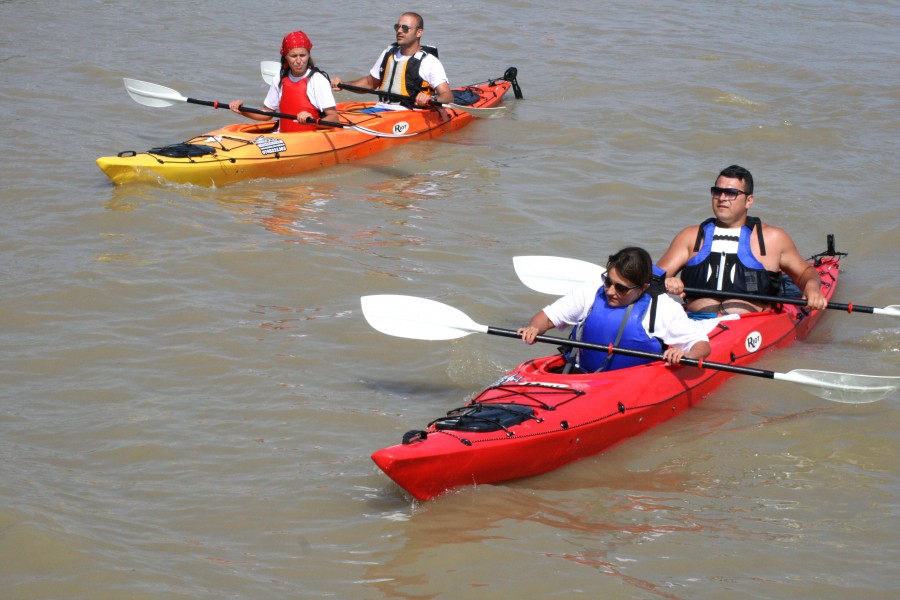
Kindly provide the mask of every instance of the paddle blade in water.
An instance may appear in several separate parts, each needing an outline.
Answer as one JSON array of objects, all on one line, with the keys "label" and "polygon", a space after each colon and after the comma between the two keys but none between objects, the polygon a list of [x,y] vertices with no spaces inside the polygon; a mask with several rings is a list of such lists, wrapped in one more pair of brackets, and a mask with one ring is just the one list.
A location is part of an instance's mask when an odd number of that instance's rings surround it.
[{"label": "paddle blade in water", "polygon": [[445,106],[457,110],[471,114],[482,119],[499,118],[503,117],[507,109],[507,106],[480,108],[451,103],[449,104],[441,104],[441,106]]},{"label": "paddle blade in water", "polygon": [[362,312],[369,324],[376,330],[389,335],[413,339],[428,340],[446,340],[459,338],[476,332],[487,333],[487,327],[477,324],[461,311],[449,306],[435,301],[417,297],[397,295],[374,295],[361,297]]},{"label": "paddle blade in water", "polygon": [[799,369],[784,374],[776,373],[774,378],[802,385],[810,393],[831,401],[853,404],[859,404],[875,402],[896,393],[900,387],[900,377],[892,376],[879,376]]}]

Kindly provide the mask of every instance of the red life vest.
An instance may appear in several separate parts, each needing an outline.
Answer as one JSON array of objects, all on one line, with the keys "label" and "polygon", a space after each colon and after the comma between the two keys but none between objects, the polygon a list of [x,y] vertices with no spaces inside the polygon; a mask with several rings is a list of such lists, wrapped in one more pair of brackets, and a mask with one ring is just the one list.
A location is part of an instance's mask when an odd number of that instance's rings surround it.
[{"label": "red life vest", "polygon": [[[305,77],[295,82],[291,80],[289,76],[285,76],[281,82],[282,91],[279,112],[296,115],[304,111],[308,112],[312,115],[320,115],[320,111],[309,99],[307,92],[308,83],[315,71],[312,71],[309,77]],[[298,123],[294,120],[280,119],[279,129],[281,133],[313,131],[318,127],[315,123]]]}]

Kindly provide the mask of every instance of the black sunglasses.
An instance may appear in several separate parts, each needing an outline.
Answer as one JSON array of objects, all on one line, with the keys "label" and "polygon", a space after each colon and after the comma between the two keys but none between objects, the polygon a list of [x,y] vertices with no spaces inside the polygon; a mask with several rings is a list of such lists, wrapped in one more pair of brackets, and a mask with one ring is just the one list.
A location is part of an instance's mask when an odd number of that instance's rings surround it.
[{"label": "black sunglasses", "polygon": [[631,291],[640,287],[639,285],[631,286],[630,287],[620,283],[614,283],[607,274],[604,274],[602,279],[604,288],[608,289],[613,286],[615,290],[619,295],[624,295]]},{"label": "black sunglasses", "polygon": [[402,30],[404,33],[408,33],[411,28],[409,25],[396,23],[395,25],[394,23],[394,28],[395,32]]},{"label": "black sunglasses", "polygon": [[745,191],[732,188],[723,188],[715,186],[710,188],[711,197],[720,197],[725,200],[734,200],[741,194],[746,194]]}]

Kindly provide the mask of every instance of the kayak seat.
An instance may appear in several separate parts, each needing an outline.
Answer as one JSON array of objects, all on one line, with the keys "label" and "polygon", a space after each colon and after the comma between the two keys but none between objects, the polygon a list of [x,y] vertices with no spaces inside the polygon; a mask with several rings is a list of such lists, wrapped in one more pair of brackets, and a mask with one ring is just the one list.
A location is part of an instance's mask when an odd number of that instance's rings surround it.
[{"label": "kayak seat", "polygon": [[560,353],[556,356],[557,360],[544,366],[543,371],[552,374],[571,374],[571,368],[572,368],[566,358],[567,347],[561,346],[558,349]]}]

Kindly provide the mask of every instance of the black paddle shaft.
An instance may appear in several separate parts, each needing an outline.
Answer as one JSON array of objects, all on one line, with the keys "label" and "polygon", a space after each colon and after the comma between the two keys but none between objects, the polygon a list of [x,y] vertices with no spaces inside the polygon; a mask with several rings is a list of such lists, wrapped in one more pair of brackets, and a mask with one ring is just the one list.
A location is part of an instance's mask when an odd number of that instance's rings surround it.
[{"label": "black paddle shaft", "polygon": [[[705,297],[729,299],[743,299],[752,301],[783,304],[788,304],[800,306],[807,306],[807,300],[802,298],[790,298],[774,296],[761,296],[752,294],[728,291],[712,290],[708,290],[697,288],[685,288],[684,291],[688,296],[701,298]],[[829,302],[827,308],[850,312],[873,313],[874,307]]]},{"label": "black paddle shaft", "polygon": [[[537,335],[535,341],[557,345],[612,353],[654,360],[663,360],[663,354],[617,347],[612,345],[608,346],[550,336]],[[765,370],[722,363],[708,362],[691,358],[681,358],[680,364],[690,366],[759,377],[771,379],[775,379],[775,372]],[[488,326],[487,334],[505,337],[518,338],[522,337],[514,330],[498,328]]]},{"label": "black paddle shaft", "polygon": [[[297,119],[297,115],[292,115],[284,113],[263,110],[250,107],[241,106],[241,111],[249,113],[269,116],[293,121]],[[185,99],[189,103],[212,107],[216,109],[226,107],[229,105],[216,101],[209,101],[190,98]],[[353,125],[308,118],[307,123],[316,123],[328,126],[337,127],[350,127]]]},{"label": "black paddle shaft", "polygon": [[[403,102],[403,101],[412,102],[416,98],[409,96],[388,91],[378,90],[340,83],[337,87],[350,91],[361,93],[365,93],[376,94],[381,98]],[[435,105],[444,106],[440,102],[433,101]]]}]

